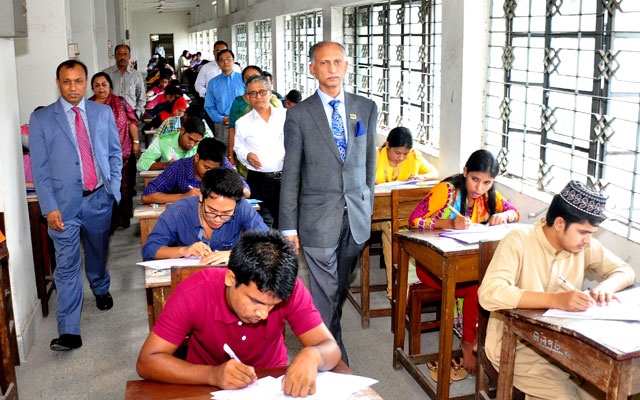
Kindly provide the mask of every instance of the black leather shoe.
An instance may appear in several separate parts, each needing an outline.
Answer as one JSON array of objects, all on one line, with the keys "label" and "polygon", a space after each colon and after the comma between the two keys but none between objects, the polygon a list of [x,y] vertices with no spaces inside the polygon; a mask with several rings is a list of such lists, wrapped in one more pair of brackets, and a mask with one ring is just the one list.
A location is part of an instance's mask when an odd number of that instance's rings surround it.
[{"label": "black leather shoe", "polygon": [[96,299],[96,305],[98,309],[103,310],[108,310],[112,308],[113,306],[113,301],[112,297],[108,291],[107,293],[102,295],[98,295],[94,294],[94,295]]},{"label": "black leather shoe", "polygon": [[61,334],[59,338],[53,339],[50,344],[50,349],[54,351],[66,351],[78,348],[82,346],[82,340],[80,335],[66,334]]}]

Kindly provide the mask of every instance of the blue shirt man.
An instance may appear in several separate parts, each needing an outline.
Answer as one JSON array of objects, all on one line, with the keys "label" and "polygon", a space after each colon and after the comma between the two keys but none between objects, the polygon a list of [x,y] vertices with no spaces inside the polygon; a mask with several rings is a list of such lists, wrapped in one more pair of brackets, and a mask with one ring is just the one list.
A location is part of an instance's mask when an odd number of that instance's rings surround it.
[{"label": "blue shirt man", "polygon": [[243,183],[236,171],[223,168],[216,168],[205,173],[201,183],[201,195],[182,199],[173,204],[161,215],[143,247],[142,252],[144,260],[189,257],[200,258],[200,264],[227,264],[230,251],[240,238],[244,231],[253,230],[264,231],[268,230],[261,217],[243,197]]}]

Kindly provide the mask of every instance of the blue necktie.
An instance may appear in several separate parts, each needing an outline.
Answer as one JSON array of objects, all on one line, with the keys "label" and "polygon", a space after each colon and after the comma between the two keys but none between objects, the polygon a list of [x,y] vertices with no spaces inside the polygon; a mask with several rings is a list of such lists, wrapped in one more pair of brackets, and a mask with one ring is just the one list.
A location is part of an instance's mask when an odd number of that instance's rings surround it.
[{"label": "blue necktie", "polygon": [[331,127],[336,145],[338,149],[341,158],[343,162],[345,161],[347,146],[343,121],[341,116],[338,110],[339,100],[332,100],[328,103],[333,109],[331,119]]}]

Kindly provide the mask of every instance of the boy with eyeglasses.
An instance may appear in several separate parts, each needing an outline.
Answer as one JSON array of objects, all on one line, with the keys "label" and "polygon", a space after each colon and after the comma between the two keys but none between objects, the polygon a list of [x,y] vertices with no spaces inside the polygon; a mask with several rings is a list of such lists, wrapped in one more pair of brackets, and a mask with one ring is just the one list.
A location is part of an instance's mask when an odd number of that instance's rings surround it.
[{"label": "boy with eyeglasses", "polygon": [[244,187],[241,179],[236,171],[224,168],[216,168],[206,172],[201,180],[200,196],[194,196],[179,200],[162,213],[142,250],[143,260],[189,257],[200,258],[200,264],[226,264],[229,259],[230,251],[239,240],[243,232],[251,230],[266,231],[267,227],[260,216],[242,195]]}]

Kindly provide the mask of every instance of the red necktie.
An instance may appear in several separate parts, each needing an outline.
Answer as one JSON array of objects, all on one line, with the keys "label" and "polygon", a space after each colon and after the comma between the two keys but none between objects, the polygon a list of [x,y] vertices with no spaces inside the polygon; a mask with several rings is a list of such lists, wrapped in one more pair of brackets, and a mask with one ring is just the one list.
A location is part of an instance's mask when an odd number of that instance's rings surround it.
[{"label": "red necktie", "polygon": [[75,119],[76,135],[82,162],[82,167],[85,187],[89,190],[93,190],[97,185],[97,176],[91,146],[86,127],[83,120],[78,107],[72,107],[72,109],[75,113]]}]

